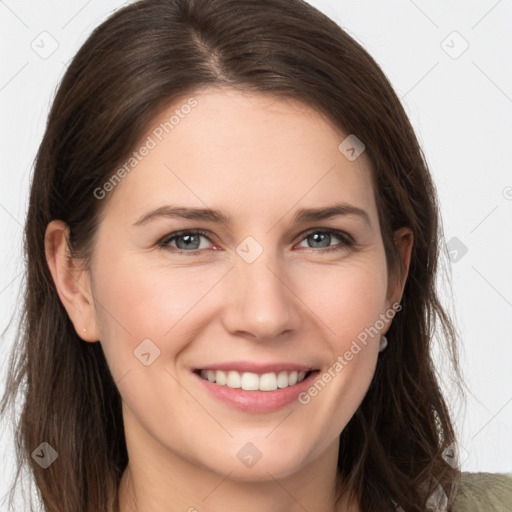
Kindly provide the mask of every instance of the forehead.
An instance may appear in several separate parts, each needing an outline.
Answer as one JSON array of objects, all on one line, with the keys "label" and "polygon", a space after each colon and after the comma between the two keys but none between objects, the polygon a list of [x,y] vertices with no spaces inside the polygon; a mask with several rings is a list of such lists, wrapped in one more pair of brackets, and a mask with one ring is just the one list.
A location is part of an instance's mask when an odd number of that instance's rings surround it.
[{"label": "forehead", "polygon": [[289,209],[296,204],[301,207],[313,207],[337,201],[350,201],[371,210],[373,206],[373,189],[370,164],[364,152],[355,160],[349,160],[339,148],[340,144],[348,135],[310,107],[296,100],[284,100],[271,96],[217,88],[202,91],[184,96],[160,112],[152,121],[134,149],[134,156],[126,164],[122,179],[115,186],[106,208],[122,217],[132,219],[141,214],[146,207],[154,207],[169,202],[205,207],[218,207],[236,212],[238,217],[270,214],[275,211]]}]

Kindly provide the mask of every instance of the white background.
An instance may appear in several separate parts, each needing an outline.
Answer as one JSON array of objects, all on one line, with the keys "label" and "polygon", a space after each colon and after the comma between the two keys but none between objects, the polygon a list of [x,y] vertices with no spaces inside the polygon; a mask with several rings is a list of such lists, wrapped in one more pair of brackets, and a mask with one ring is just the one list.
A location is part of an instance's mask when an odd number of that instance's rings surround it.
[{"label": "white background", "polygon": [[[309,1],[336,21],[367,49],[386,73],[402,101],[420,140],[439,192],[446,240],[456,237],[467,249],[467,253],[451,264],[453,284],[453,300],[448,290],[443,292],[448,308],[452,300],[462,341],[461,363],[473,396],[467,396],[467,410],[453,409],[464,457],[463,471],[512,472],[512,251],[512,163],[510,155],[512,144],[512,0],[451,1],[387,0]],[[0,35],[2,58],[0,70],[0,147],[1,151],[0,222],[2,238],[0,260],[0,330],[4,330],[12,316],[18,312],[23,266],[21,247],[32,163],[43,132],[51,99],[69,61],[92,30],[125,2],[110,0],[48,0],[41,4],[24,0],[0,0]],[[7,490],[6,481],[13,466],[11,434],[4,427],[0,441],[0,499]],[[11,328],[2,338],[0,354],[2,391],[6,364],[14,336]],[[59,45],[52,54],[43,58],[35,52],[51,51],[52,44]],[[448,382],[450,375],[442,374],[443,382]]]}]

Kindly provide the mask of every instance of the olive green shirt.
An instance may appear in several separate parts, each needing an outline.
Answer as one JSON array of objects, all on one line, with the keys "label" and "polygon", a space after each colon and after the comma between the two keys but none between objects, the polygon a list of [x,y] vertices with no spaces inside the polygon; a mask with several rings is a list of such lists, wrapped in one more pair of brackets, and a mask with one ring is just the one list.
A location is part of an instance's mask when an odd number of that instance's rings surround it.
[{"label": "olive green shirt", "polygon": [[452,512],[512,512],[512,475],[493,473],[477,472],[479,473],[462,472],[461,477],[461,486],[453,504]]}]

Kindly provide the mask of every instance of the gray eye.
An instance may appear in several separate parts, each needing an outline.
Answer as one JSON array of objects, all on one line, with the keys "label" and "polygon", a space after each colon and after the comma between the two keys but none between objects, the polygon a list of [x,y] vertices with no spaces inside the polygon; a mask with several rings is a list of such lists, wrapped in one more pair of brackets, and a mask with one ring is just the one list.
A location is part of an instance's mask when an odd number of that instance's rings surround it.
[{"label": "gray eye", "polygon": [[[198,234],[183,234],[185,235],[180,235],[176,237],[176,244],[179,249],[198,249],[200,245],[200,239],[202,235]],[[179,243],[182,241],[184,243]]]},{"label": "gray eye", "polygon": [[[196,250],[208,248],[209,239],[204,232],[191,230],[189,231],[183,231],[174,233],[168,236],[161,242],[161,246],[170,249],[183,250],[186,252],[191,252]],[[206,243],[201,244],[201,239],[205,239]]]},{"label": "gray eye", "polygon": [[[329,248],[335,249],[338,245],[340,249],[346,247],[350,247],[352,243],[350,236],[336,230],[324,229],[316,229],[306,234],[303,239],[302,244],[306,241],[309,245],[307,247],[316,249]],[[333,238],[338,240],[337,244],[331,244]],[[307,246],[301,245],[302,248]]]},{"label": "gray eye", "polygon": [[306,239],[314,244],[313,246],[314,248],[323,247],[329,247],[331,240],[331,234],[319,231],[306,236]]}]

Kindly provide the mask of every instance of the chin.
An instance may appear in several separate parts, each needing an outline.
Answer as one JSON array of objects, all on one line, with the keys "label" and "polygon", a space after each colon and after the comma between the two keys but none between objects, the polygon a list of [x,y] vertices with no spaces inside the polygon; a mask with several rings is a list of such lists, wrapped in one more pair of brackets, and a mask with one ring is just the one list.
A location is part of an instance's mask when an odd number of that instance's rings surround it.
[{"label": "chin", "polygon": [[[220,453],[216,451],[205,461],[203,453],[203,464],[211,470],[225,475],[229,474],[230,479],[238,481],[267,481],[274,478],[278,479],[285,478],[297,472],[305,465],[306,454],[304,442],[291,443],[285,436],[276,436],[272,443],[269,439],[262,438],[251,441],[248,434],[242,442],[238,441],[232,441],[229,446],[221,449]],[[269,429],[266,435],[273,430]]]}]

